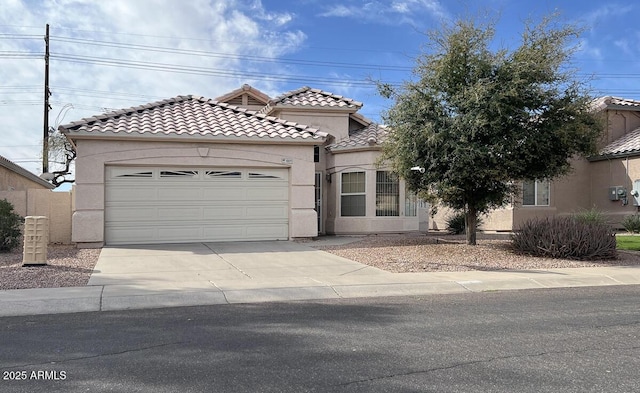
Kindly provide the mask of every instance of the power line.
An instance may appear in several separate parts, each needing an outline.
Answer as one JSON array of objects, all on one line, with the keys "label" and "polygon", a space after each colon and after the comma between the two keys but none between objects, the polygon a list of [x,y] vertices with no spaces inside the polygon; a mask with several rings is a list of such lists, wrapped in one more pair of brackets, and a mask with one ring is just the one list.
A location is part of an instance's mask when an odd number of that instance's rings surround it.
[{"label": "power line", "polygon": [[[160,71],[187,74],[219,76],[238,78],[248,78],[272,81],[283,81],[308,83],[309,82],[356,86],[371,86],[372,82],[364,80],[346,80],[340,77],[330,78],[324,78],[313,76],[285,74],[270,74],[262,72],[258,73],[243,71],[226,71],[221,69],[189,66],[184,65],[147,62],[126,60],[122,59],[110,59],[85,56],[76,56],[69,54],[58,54],[50,56],[60,61],[65,61],[74,63],[91,64],[146,70]],[[392,84],[399,84],[399,82],[388,82]]]},{"label": "power line", "polygon": [[359,63],[332,62],[324,61],[316,61],[300,59],[282,58],[275,58],[251,55],[245,55],[221,53],[199,50],[192,50],[162,47],[136,44],[128,44],[115,42],[83,39],[54,36],[56,40],[64,42],[79,43],[90,45],[119,48],[124,49],[134,49],[159,53],[165,53],[180,54],[190,56],[206,57],[237,60],[249,60],[259,62],[267,62],[300,65],[324,67],[356,68],[361,69],[369,69],[393,71],[409,71],[414,67],[403,66],[383,65]]}]

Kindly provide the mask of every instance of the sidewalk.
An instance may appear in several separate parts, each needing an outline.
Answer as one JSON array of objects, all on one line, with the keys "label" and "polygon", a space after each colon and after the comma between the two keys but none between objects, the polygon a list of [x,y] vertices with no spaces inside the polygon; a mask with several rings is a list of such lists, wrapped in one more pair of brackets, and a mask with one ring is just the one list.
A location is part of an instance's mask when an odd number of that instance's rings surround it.
[{"label": "sidewalk", "polygon": [[331,299],[367,297],[429,295],[473,292],[616,285],[640,285],[640,267],[613,266],[607,267],[514,271],[482,271],[423,273],[400,273],[351,275],[324,277],[302,277],[266,278],[258,280],[211,280],[158,282],[153,285],[95,285],[83,287],[11,290],[0,291],[0,316],[8,316],[156,308],[186,306]]}]

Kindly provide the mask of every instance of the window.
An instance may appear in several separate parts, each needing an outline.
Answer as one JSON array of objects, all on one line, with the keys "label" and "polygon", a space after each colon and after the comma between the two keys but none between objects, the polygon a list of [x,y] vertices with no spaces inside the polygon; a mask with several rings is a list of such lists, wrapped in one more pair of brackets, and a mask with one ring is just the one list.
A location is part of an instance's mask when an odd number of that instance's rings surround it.
[{"label": "window", "polygon": [[320,146],[316,145],[314,145],[314,161],[315,163],[319,163],[320,161]]},{"label": "window", "polygon": [[192,170],[178,170],[172,171],[170,170],[160,171],[160,178],[193,178],[198,177],[198,171]]},{"label": "window", "polygon": [[146,172],[144,172],[126,173],[117,175],[114,177],[123,178],[152,178],[154,174],[150,171]]},{"label": "window", "polygon": [[410,191],[408,187],[405,187],[405,216],[411,217],[415,217],[417,214],[417,196],[415,192]]},{"label": "window", "polygon": [[399,181],[397,177],[389,172],[385,171],[376,171],[376,216],[399,216]]},{"label": "window", "polygon": [[269,174],[249,172],[248,177],[250,179],[282,179],[281,177]]},{"label": "window", "polygon": [[549,180],[537,180],[533,181],[523,181],[523,206],[549,206],[550,184]]},{"label": "window", "polygon": [[341,180],[341,216],[366,216],[365,172],[350,172],[348,173],[342,173]]},{"label": "window", "polygon": [[242,176],[241,172],[235,171],[206,171],[206,176],[211,178],[224,179],[238,179],[242,177]]}]

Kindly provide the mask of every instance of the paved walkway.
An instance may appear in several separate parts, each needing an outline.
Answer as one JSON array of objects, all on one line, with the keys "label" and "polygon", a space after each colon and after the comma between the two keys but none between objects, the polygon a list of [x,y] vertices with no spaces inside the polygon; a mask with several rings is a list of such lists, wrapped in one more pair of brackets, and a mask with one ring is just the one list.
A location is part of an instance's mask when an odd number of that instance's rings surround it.
[{"label": "paved walkway", "polygon": [[[0,291],[0,316],[44,314],[222,304],[350,298],[361,297],[421,295],[541,288],[640,284],[640,267],[609,267],[511,271],[485,271],[418,273],[390,273],[294,242],[202,243],[178,245],[111,247],[104,248],[87,287],[12,290]],[[329,240],[345,242],[349,238]]]}]

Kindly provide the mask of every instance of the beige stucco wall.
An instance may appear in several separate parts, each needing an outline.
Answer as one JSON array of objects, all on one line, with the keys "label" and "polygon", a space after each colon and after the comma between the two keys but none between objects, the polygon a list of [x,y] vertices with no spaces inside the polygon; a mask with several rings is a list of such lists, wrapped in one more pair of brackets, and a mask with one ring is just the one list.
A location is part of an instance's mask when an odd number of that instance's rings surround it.
[{"label": "beige stucco wall", "polygon": [[[105,166],[110,165],[135,166],[194,167],[257,167],[290,168],[290,187],[289,238],[317,237],[317,222],[314,199],[314,176],[313,145],[291,145],[276,143],[256,144],[217,144],[171,141],[149,141],[131,140],[125,141],[103,140],[76,140],[78,154],[76,165],[76,209],[73,215],[73,232],[72,239],[82,247],[101,246],[104,241],[104,198]],[[285,158],[291,161],[291,164],[282,163]]]},{"label": "beige stucco wall", "polygon": [[[619,227],[622,220],[626,215],[638,213],[638,207],[634,205],[637,203],[636,199],[629,194],[633,188],[633,182],[640,179],[640,157],[623,158],[592,162],[591,165],[591,178],[592,180],[590,192],[593,205],[605,214],[611,223]],[[626,188],[628,196],[628,204],[624,205],[622,200],[612,202],[609,198],[609,187],[622,186]]]},{"label": "beige stucco wall", "polygon": [[12,191],[16,190],[39,189],[48,190],[45,186],[26,178],[0,165],[0,191]]},{"label": "beige stucco wall", "polygon": [[[591,191],[591,184],[590,177],[593,163],[589,163],[586,159],[576,157],[571,160],[572,169],[570,173],[551,182],[550,187],[550,201],[549,206],[522,206],[521,193],[503,208],[494,210],[481,216],[482,222],[480,229],[486,231],[507,231],[516,230],[526,221],[535,218],[542,218],[572,214],[589,209],[593,206]],[[446,230],[446,220],[454,211],[444,207],[439,207],[436,215],[431,219],[430,230]]]},{"label": "beige stucco wall", "polygon": [[608,132],[605,133],[600,143],[600,148],[618,139],[624,135],[640,127],[640,116],[637,112],[616,110],[610,110],[605,114],[608,127]]},{"label": "beige stucco wall", "polygon": [[278,117],[286,120],[295,122],[313,127],[329,134],[337,141],[339,141],[348,137],[349,127],[349,113],[345,111],[331,112],[333,111],[324,111],[320,110],[311,112],[307,111],[283,110],[278,113]]},{"label": "beige stucco wall", "polygon": [[56,192],[46,189],[30,189],[19,191],[0,191],[0,199],[6,199],[13,204],[15,212],[23,217],[28,216],[45,216],[49,218],[49,243],[71,244],[72,225],[71,224],[73,192]]},{"label": "beige stucco wall", "polygon": [[[417,231],[420,229],[419,216],[404,216],[405,186],[404,180],[400,179],[399,211],[400,215],[392,217],[376,217],[376,171],[382,168],[377,168],[375,164],[380,153],[378,150],[366,150],[362,151],[351,151],[347,153],[327,154],[327,172],[331,178],[331,182],[325,181],[327,192],[326,215],[326,231],[330,234],[351,234],[374,233]],[[341,173],[354,171],[365,171],[366,201],[366,217],[340,217],[340,191]]]}]

